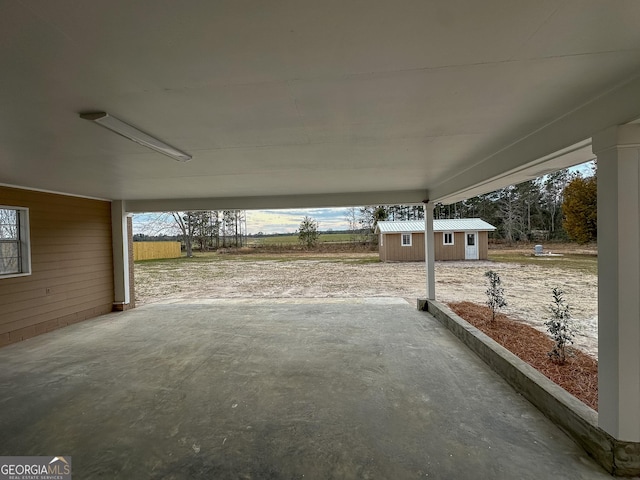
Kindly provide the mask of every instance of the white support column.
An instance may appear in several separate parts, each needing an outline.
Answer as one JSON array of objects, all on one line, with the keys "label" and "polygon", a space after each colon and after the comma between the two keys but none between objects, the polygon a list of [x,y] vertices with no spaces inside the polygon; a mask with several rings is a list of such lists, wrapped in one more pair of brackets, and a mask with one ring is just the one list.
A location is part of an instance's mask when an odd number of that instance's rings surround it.
[{"label": "white support column", "polygon": [[118,310],[123,310],[127,308],[130,303],[129,249],[127,222],[127,214],[124,201],[119,200],[117,201],[112,201],[111,207],[112,227],[113,270],[114,272],[114,308]]},{"label": "white support column", "polygon": [[632,125],[609,128],[593,137],[593,150],[598,159],[598,308],[599,391],[599,425],[619,441],[640,442],[640,125]]},{"label": "white support column", "polygon": [[425,253],[426,275],[427,299],[431,300],[435,300],[435,260],[434,237],[433,225],[434,215],[434,204],[428,201],[424,203],[425,215]]}]

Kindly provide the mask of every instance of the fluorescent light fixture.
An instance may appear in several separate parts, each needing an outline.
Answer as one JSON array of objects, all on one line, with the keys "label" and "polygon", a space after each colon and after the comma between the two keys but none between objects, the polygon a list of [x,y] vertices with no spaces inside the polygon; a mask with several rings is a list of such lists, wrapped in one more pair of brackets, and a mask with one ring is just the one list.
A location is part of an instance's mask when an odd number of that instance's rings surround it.
[{"label": "fluorescent light fixture", "polygon": [[169,145],[156,138],[149,135],[126,123],[104,112],[80,113],[81,118],[92,121],[134,142],[177,160],[184,162],[191,160],[192,156]]}]

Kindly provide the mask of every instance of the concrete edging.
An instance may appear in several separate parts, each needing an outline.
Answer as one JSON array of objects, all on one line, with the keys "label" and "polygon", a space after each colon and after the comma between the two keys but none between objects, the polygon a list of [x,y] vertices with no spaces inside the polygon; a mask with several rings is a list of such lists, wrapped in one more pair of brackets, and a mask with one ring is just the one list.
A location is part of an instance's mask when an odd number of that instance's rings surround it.
[{"label": "concrete edging", "polygon": [[445,326],[486,363],[546,416],[562,429],[591,456],[610,473],[619,476],[640,476],[640,443],[619,441],[598,427],[598,418],[597,413],[479,330],[468,323],[438,301],[418,299],[418,309],[429,313]]}]

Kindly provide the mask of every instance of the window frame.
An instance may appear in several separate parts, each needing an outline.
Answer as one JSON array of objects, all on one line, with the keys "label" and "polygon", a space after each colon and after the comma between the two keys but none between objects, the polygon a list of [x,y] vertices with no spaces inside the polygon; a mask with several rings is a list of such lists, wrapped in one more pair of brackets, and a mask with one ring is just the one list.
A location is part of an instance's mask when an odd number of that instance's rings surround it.
[{"label": "window frame", "polygon": [[[477,236],[476,232],[470,232],[472,233],[466,232],[465,246],[472,247],[477,247]],[[470,238],[473,238],[473,243],[470,244],[469,241]]]},{"label": "window frame", "polygon": [[[411,247],[412,245],[412,233],[401,233],[401,246],[406,247]],[[410,243],[405,243],[405,236],[408,236],[408,242]]]},{"label": "window frame", "polygon": [[20,277],[27,276],[32,274],[31,265],[31,247],[30,236],[29,209],[25,207],[5,205],[0,205],[0,210],[11,210],[16,212],[17,232],[17,240],[4,240],[0,239],[0,243],[16,243],[18,252],[18,271],[14,272],[4,273],[0,272],[0,279]]},{"label": "window frame", "polygon": [[[455,244],[455,236],[454,232],[443,232],[443,245],[447,246],[451,246]],[[449,235],[451,236],[451,242],[447,242],[446,240],[446,236]]]}]

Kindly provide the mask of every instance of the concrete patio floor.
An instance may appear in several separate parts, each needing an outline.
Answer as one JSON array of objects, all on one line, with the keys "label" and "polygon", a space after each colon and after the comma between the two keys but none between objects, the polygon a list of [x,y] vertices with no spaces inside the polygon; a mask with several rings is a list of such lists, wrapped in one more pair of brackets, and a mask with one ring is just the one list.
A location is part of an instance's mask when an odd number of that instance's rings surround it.
[{"label": "concrete patio floor", "polygon": [[148,305],[126,312],[106,315],[0,349],[0,455],[71,455],[74,478],[173,479],[403,479],[426,478],[449,479],[590,479],[611,478],[577,446],[429,315],[418,311],[402,299],[204,300]]}]

